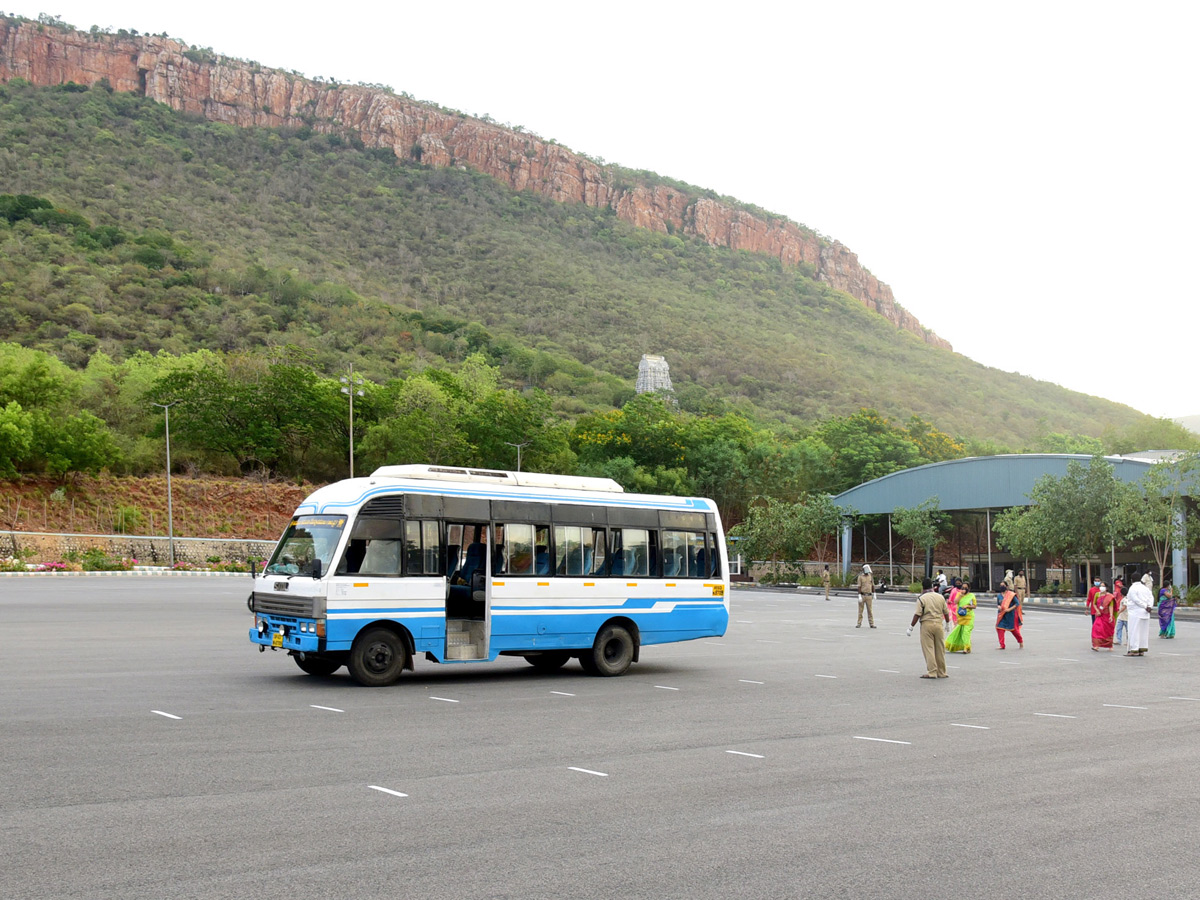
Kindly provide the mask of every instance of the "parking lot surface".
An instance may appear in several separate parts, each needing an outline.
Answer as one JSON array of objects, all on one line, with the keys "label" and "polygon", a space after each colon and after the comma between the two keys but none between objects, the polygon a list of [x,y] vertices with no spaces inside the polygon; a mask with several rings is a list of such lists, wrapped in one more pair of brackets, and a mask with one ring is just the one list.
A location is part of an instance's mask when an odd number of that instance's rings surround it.
[{"label": "parking lot surface", "polygon": [[926,681],[917,635],[905,637],[911,605],[878,601],[875,629],[855,629],[855,602],[794,594],[734,591],[730,630],[724,638],[644,648],[639,662],[623,678],[590,678],[573,662],[557,674],[539,674],[519,658],[475,665],[436,665],[422,660],[392,688],[361,689],[342,671],[330,678],[307,677],[283,653],[258,653],[247,640],[249,578],[45,578],[6,579],[0,585],[4,644],[0,713],[0,827],[6,851],[2,893],[5,898],[282,897],[596,898],[1153,897],[1193,895],[1200,712],[1200,624],[1181,621],[1174,641],[1152,638],[1146,659],[1090,651],[1088,616],[1034,611],[1026,615],[1026,649],[998,650],[989,609],[980,608],[972,655],[950,655],[950,679]]}]

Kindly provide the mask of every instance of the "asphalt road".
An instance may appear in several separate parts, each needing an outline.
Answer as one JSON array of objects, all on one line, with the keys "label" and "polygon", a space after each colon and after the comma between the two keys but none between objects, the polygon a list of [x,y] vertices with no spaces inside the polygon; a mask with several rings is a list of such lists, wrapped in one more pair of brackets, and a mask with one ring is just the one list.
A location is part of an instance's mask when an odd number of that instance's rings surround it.
[{"label": "asphalt road", "polygon": [[877,603],[877,629],[854,629],[854,601],[735,590],[733,622],[726,638],[647,648],[627,676],[609,679],[586,677],[575,664],[547,676],[518,659],[473,666],[424,663],[390,689],[360,689],[342,672],[326,680],[303,675],[283,653],[258,653],[246,640],[248,578],[0,578],[0,627],[5,639],[0,711],[0,894],[5,898],[572,898],[744,898],[1179,897],[1196,895],[1195,832],[1200,754],[1200,624],[1181,622],[1177,641],[1153,641],[1144,660],[1090,651],[1087,616],[1029,612],[1025,649],[999,652],[984,609],[971,656],[953,655],[948,680],[926,681],[917,635],[905,637],[910,605]]}]

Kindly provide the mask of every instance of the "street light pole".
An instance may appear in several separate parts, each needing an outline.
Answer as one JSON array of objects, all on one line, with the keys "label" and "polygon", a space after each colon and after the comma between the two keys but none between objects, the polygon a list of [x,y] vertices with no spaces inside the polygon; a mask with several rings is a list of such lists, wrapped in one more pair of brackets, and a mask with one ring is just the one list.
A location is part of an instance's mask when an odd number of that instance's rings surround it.
[{"label": "street light pole", "polygon": [[364,396],[364,392],[361,388],[365,380],[360,376],[354,377],[352,362],[349,368],[349,374],[340,378],[342,385],[341,392],[349,397],[349,450],[350,478],[354,477],[354,437],[353,415],[354,399],[356,395],[360,397]]},{"label": "street light pole", "polygon": [[153,405],[164,409],[165,419],[166,461],[168,506],[168,534],[169,566],[173,568],[175,562],[173,542],[173,509],[171,475],[170,441],[169,430],[169,408],[181,401],[174,400],[165,404],[153,403]]},{"label": "street light pole", "polygon": [[522,448],[529,445],[532,441],[526,441],[520,443],[504,442],[507,446],[515,447],[517,451],[517,472],[521,472],[521,452]]}]

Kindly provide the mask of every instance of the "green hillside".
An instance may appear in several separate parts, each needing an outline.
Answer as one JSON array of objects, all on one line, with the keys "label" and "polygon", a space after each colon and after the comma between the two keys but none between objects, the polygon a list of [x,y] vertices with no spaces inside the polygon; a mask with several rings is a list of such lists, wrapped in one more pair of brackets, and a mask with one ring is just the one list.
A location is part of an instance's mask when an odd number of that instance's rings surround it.
[{"label": "green hillside", "polygon": [[136,351],[242,350],[289,344],[305,349],[327,374],[349,365],[378,381],[481,351],[513,384],[543,387],[559,412],[573,416],[627,400],[642,352],[666,355],[683,410],[737,410],[760,422],[799,425],[871,407],[898,421],[917,415],[956,435],[1020,450],[1048,432],[1100,435],[1147,424],[1148,419],[1127,407],[986,367],[897,330],[859,303],[770,258],[717,249],[696,240],[638,230],[601,211],[513,192],[482,174],[399,162],[388,152],[363,150],[337,137],[234,127],[189,118],[143,98],[91,87],[35,88],[17,81],[0,88],[0,193],[35,195],[86,219],[86,238],[51,216],[0,224],[0,340],[49,351],[78,368],[98,349],[119,360]]}]

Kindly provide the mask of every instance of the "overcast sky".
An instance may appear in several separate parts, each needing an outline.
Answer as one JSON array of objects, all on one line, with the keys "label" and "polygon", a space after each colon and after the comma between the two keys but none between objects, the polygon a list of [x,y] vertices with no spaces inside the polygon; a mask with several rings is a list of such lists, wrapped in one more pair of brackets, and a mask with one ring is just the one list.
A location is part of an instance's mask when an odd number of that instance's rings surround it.
[{"label": "overcast sky", "polygon": [[920,321],[976,360],[1169,417],[1200,413],[1195,250],[1200,245],[1196,91],[1200,78],[1196,41],[1200,4],[1184,2],[959,2],[837,0],[720,4],[629,2],[418,3],[404,2],[182,3],[76,0],[13,8],[3,8],[31,18],[44,11],[84,29],[94,25],[168,35],[224,54],[345,82],[383,83],[420,99],[525,128],[593,157],[669,176],[779,212],[847,245]]}]

